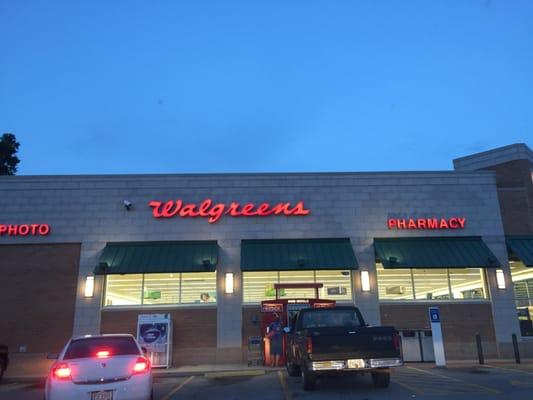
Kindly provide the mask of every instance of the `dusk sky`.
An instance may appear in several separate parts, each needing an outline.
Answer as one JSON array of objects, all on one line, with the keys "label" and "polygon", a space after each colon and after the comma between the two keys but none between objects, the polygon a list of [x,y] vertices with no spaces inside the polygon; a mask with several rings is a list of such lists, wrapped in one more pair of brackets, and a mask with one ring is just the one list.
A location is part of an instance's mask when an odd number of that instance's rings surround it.
[{"label": "dusk sky", "polygon": [[437,170],[452,169],[452,158],[516,142],[525,142],[533,147],[533,0],[358,1],[354,0],[212,1],[43,1],[0,0],[0,133],[13,132],[21,144],[19,174],[165,173],[214,172]]}]

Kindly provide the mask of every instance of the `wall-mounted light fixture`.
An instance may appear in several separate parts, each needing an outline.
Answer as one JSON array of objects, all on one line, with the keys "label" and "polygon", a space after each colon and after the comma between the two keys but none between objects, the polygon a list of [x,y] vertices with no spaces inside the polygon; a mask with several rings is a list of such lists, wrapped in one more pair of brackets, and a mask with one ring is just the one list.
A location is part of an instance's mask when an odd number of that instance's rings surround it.
[{"label": "wall-mounted light fixture", "polygon": [[84,294],[86,298],[90,298],[94,296],[94,276],[86,276]]},{"label": "wall-mounted light fixture", "polygon": [[234,274],[230,272],[225,274],[225,293],[228,294],[233,294],[234,292]]},{"label": "wall-mounted light fixture", "polygon": [[505,278],[504,273],[502,269],[497,269],[496,272],[496,277],[497,285],[498,289],[505,289],[506,287]]},{"label": "wall-mounted light fixture", "polygon": [[370,285],[369,272],[366,270],[361,270],[361,289],[363,292],[367,292],[370,291]]}]

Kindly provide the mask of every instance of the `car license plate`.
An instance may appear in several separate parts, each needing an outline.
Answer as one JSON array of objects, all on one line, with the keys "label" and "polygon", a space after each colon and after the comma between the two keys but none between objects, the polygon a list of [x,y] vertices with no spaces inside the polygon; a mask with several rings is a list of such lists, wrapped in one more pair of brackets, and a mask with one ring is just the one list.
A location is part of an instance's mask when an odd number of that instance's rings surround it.
[{"label": "car license plate", "polygon": [[97,392],[91,392],[91,400],[113,400],[113,391],[99,391]]},{"label": "car license plate", "polygon": [[357,369],[365,368],[365,363],[363,359],[349,359],[347,363],[348,367],[348,368],[352,368]]}]

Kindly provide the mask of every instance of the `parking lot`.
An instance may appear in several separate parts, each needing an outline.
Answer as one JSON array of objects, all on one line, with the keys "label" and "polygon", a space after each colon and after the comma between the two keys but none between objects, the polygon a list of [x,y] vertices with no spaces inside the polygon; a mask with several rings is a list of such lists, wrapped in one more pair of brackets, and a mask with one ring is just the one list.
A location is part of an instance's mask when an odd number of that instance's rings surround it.
[{"label": "parking lot", "polygon": [[[280,399],[284,400],[309,399],[426,399],[494,399],[531,399],[533,388],[533,365],[504,365],[477,367],[457,366],[446,368],[435,368],[430,365],[415,364],[402,367],[394,370],[390,387],[386,389],[374,389],[368,376],[334,376],[321,378],[314,392],[304,392],[299,378],[289,378],[284,370],[264,370],[214,373],[194,376],[171,377],[159,375],[155,377],[154,395],[156,400],[195,399],[215,398],[222,400],[251,398],[255,400]],[[0,385],[0,396],[3,400],[18,399],[43,400],[43,385],[9,381]]]}]

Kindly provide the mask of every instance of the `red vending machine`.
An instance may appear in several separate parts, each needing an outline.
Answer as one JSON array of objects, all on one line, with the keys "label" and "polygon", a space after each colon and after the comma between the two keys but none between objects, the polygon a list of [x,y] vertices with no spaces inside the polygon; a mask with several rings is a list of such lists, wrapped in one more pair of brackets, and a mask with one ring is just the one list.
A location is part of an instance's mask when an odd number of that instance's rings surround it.
[{"label": "red vending machine", "polygon": [[[319,289],[323,287],[322,283],[311,284],[307,283],[294,283],[292,284],[275,284],[276,300],[266,300],[261,302],[261,333],[263,337],[263,352],[265,365],[271,365],[272,361],[270,355],[270,346],[271,342],[268,336],[269,327],[275,320],[278,315],[282,327],[288,326],[290,320],[296,312],[304,308],[318,308],[333,307],[337,304],[335,300],[319,299]],[[280,290],[285,289],[305,289],[310,288],[315,289],[315,298],[311,299],[305,298],[280,299]],[[283,349],[279,362],[280,366],[285,365],[285,357],[284,357],[286,345],[284,334],[282,343]]]}]

